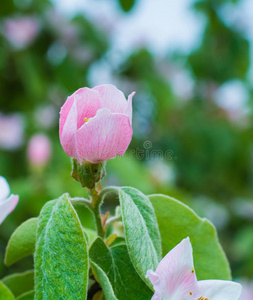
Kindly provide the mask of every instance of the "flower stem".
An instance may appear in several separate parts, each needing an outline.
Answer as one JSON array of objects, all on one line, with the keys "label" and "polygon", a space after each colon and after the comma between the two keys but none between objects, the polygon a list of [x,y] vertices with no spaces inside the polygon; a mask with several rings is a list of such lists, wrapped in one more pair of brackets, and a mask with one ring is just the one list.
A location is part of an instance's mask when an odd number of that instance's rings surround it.
[{"label": "flower stem", "polygon": [[[71,203],[74,204],[79,204],[87,206],[93,214],[95,218],[97,233],[101,238],[104,238],[105,234],[105,228],[102,223],[100,211],[100,207],[106,194],[111,192],[114,193],[118,194],[119,189],[116,187],[112,186],[104,188],[100,193],[98,188],[99,184],[98,184],[92,189],[88,189],[88,192],[90,196],[90,200],[83,198],[75,197],[77,198],[71,198]],[[112,220],[108,219],[110,220],[109,224],[114,221],[118,220],[118,217],[111,218]]]},{"label": "flower stem", "polygon": [[96,223],[98,237],[99,235],[102,238],[104,238],[105,232],[105,230],[102,224],[102,221],[100,215],[100,208],[101,207],[97,206],[92,209],[95,219]]},{"label": "flower stem", "polygon": [[102,238],[104,238],[105,234],[105,228],[102,223],[100,212],[100,207],[103,201],[105,194],[112,192],[118,194],[118,188],[113,186],[112,186],[104,188],[100,193],[99,193],[97,189],[95,188],[89,191],[91,195],[91,205],[90,209],[91,209],[94,215],[96,223],[97,230],[97,234]]},{"label": "flower stem", "polygon": [[105,229],[102,224],[101,216],[100,211],[100,207],[102,200],[98,195],[98,191],[94,188],[95,189],[90,190],[90,194],[92,195],[90,208],[94,215],[97,229],[97,234],[102,238],[104,238],[105,233]]}]

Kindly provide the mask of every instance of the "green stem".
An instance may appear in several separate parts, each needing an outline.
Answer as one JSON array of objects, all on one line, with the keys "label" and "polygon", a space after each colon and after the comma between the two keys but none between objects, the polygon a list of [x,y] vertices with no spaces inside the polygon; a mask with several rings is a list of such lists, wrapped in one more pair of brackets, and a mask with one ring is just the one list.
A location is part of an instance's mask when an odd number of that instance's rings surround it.
[{"label": "green stem", "polygon": [[92,209],[95,219],[96,223],[98,237],[99,235],[102,238],[104,238],[105,232],[105,230],[102,224],[102,222],[100,214],[100,208],[101,207],[97,206]]},{"label": "green stem", "polygon": [[98,192],[94,189],[90,190],[90,192],[92,196],[91,205],[91,209],[94,215],[96,223],[97,231],[98,235],[103,238],[104,238],[105,234],[105,229],[102,224],[100,212],[100,207],[106,194],[111,192],[119,194],[118,193],[119,188],[111,186],[104,188],[98,195]]},{"label": "green stem", "polygon": [[98,195],[98,192],[94,189],[92,190],[90,190],[90,191],[92,195],[91,205],[91,209],[94,215],[97,229],[97,234],[102,238],[104,238],[105,232],[105,230],[102,224],[101,216],[100,211],[101,200]]},{"label": "green stem", "polygon": [[100,206],[101,202],[97,192],[95,189],[89,191],[92,198],[91,201],[88,200],[84,198],[75,197],[77,198],[71,198],[71,203],[74,204],[78,204],[85,205],[93,214],[95,219],[97,230],[97,234],[102,238],[103,238],[105,234],[105,230],[103,227],[100,214]]},{"label": "green stem", "polygon": [[75,198],[71,198],[71,203],[74,204],[79,204],[87,206],[88,208],[93,214],[94,215],[96,224],[97,230],[98,235],[103,238],[105,233],[102,223],[100,215],[100,204],[98,200],[98,196],[96,191],[95,190],[91,190],[92,198],[92,200],[90,201],[86,199],[77,197]]},{"label": "green stem", "polygon": [[106,194],[111,192],[114,193],[118,194],[119,189],[116,187],[112,186],[104,188],[98,195],[98,191],[94,188],[95,189],[89,189],[89,193],[91,197],[91,201],[88,200],[84,198],[75,197],[77,198],[71,198],[72,205],[73,204],[79,204],[87,206],[92,212],[94,214],[98,236],[99,236],[104,239],[105,233],[105,228],[104,228],[102,223],[100,211],[100,207]]}]

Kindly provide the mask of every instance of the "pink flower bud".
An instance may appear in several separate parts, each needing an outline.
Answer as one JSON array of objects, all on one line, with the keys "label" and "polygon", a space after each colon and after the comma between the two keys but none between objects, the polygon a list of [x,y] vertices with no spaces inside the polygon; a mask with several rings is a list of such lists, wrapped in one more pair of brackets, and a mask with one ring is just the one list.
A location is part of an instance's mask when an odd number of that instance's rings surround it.
[{"label": "pink flower bud", "polygon": [[87,88],[81,88],[69,97],[61,109],[60,116],[60,126],[59,130],[60,136],[60,141],[65,152],[71,157],[76,158],[79,162],[86,161],[93,163],[98,163],[113,158],[117,155],[123,155],[128,147],[132,137],[132,101],[133,93],[129,96],[127,102],[122,92],[112,85],[101,85],[91,89]]},{"label": "pink flower bud", "polygon": [[42,134],[36,134],[30,139],[28,147],[28,159],[30,163],[34,165],[39,166],[46,164],[50,158],[51,154],[51,144],[49,139],[46,135]]}]

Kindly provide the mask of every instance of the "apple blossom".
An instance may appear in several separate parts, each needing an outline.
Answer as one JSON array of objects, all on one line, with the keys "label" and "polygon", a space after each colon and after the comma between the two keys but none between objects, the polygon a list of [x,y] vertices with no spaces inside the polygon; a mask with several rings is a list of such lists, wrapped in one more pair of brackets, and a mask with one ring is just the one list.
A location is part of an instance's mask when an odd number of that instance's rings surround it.
[{"label": "apple blossom", "polygon": [[14,150],[18,148],[22,145],[23,141],[24,133],[24,121],[20,114],[13,114],[5,115],[0,112],[0,148],[8,150]]},{"label": "apple blossom", "polygon": [[0,225],[4,220],[15,208],[18,202],[19,198],[19,196],[17,195],[13,195],[12,193],[9,197],[10,191],[10,189],[8,184],[5,178],[1,176],[0,177]]},{"label": "apple blossom", "polygon": [[149,278],[153,285],[155,292],[151,300],[238,300],[241,293],[241,285],[232,281],[216,280],[204,280],[198,281],[195,272],[193,262],[192,248],[189,237],[183,240],[164,257],[159,264],[155,272],[151,270],[148,271],[146,277]]},{"label": "apple blossom", "polygon": [[39,166],[43,165],[47,163],[51,155],[51,144],[49,139],[46,135],[42,134],[36,134],[30,139],[28,147],[28,158],[30,163],[34,165]]},{"label": "apple blossom", "polygon": [[60,124],[59,129],[61,145],[66,153],[71,157],[77,159],[79,163],[88,162],[95,164],[102,162],[115,157],[117,155],[123,155],[128,147],[132,137],[132,98],[134,93],[130,94],[127,102],[122,92],[112,85],[107,84],[105,85],[97,86],[91,89],[86,87],[78,90],[69,97],[61,109],[60,116]]},{"label": "apple blossom", "polygon": [[33,17],[12,17],[14,18],[9,18],[5,20],[4,25],[4,34],[7,39],[16,49],[20,49],[24,48],[32,42],[36,36],[38,32],[39,26],[38,21]]}]

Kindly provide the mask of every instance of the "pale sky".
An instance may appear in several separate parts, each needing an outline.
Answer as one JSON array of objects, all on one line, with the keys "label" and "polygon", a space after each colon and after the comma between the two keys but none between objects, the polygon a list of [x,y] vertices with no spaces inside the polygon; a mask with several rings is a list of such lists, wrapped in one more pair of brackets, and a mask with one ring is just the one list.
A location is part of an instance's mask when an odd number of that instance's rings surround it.
[{"label": "pale sky", "polygon": [[139,45],[144,42],[153,50],[159,54],[166,54],[168,50],[174,50],[179,48],[186,52],[190,51],[194,47],[195,47],[200,39],[204,23],[204,18],[200,15],[189,9],[189,7],[193,1],[191,0],[182,0],[178,1],[172,0],[139,0],[134,8],[131,12],[126,14],[119,9],[116,0],[54,0],[59,8],[64,14],[71,15],[77,12],[83,11],[93,19],[97,19],[102,20],[113,25],[113,30],[111,34],[115,47],[121,51],[126,52],[136,45]]},{"label": "pale sky", "polygon": [[[119,8],[116,0],[52,0],[56,3],[59,10],[66,15],[71,16],[78,12],[83,11],[87,17],[93,20],[97,20],[98,24],[111,28],[110,35],[113,47],[110,52],[114,56],[112,61],[118,64],[117,60],[121,60],[129,54],[132,49],[143,44],[147,45],[157,56],[164,56],[169,52],[176,50],[180,50],[180,52],[188,53],[198,46],[200,41],[205,23],[204,17],[190,8],[194,0],[138,0],[136,5],[130,13],[124,13]],[[251,61],[253,61],[253,0],[241,0],[238,8],[234,9],[233,4],[225,5],[220,12],[225,22],[240,27],[251,44]],[[226,88],[222,89],[218,94],[224,95],[219,98],[218,103],[225,108],[228,105],[237,108],[238,102],[245,103],[246,91],[244,86],[236,81],[225,84]],[[110,80],[110,67],[104,61],[100,61],[91,68],[90,80],[92,84],[100,84]],[[248,76],[249,80],[253,85],[253,69],[252,64]],[[236,97],[230,96],[236,93]],[[99,78],[96,74],[100,74]]]}]

